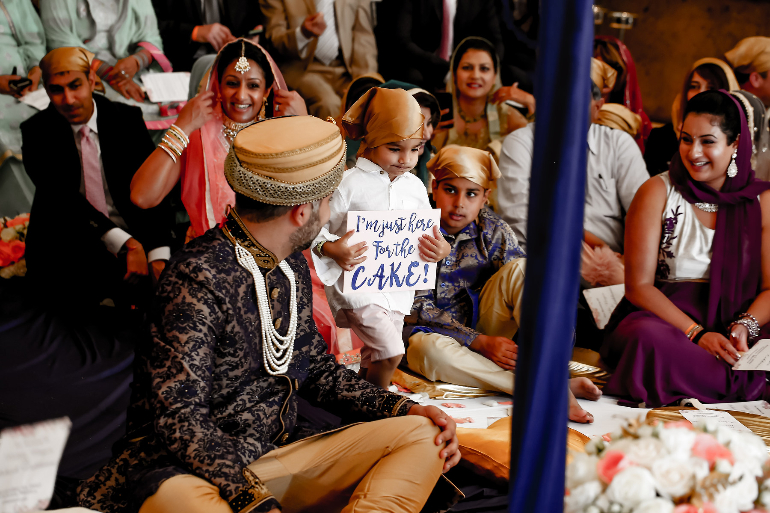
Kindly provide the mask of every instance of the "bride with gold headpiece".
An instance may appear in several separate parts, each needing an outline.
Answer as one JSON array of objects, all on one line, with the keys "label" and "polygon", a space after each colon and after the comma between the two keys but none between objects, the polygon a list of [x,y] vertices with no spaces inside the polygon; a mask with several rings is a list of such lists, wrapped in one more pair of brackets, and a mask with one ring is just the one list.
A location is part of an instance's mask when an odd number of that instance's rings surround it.
[{"label": "bride with gold headpiece", "polygon": [[159,205],[181,179],[182,200],[191,222],[188,238],[198,236],[223,221],[227,205],[234,203],[234,194],[224,177],[224,162],[234,138],[239,131],[261,119],[286,115],[306,115],[307,111],[304,101],[297,93],[288,91],[280,71],[271,57],[261,46],[248,40],[240,39],[223,46],[201,85],[206,87],[183,108],[175,124],[169,128],[158,147],[137,171],[131,183],[131,200],[141,208],[149,208]]}]

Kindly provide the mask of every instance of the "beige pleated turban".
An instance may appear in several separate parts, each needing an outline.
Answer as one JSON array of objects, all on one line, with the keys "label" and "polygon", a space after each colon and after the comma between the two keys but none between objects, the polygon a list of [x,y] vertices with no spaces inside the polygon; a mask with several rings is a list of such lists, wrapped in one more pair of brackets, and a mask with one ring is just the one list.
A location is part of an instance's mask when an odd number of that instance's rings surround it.
[{"label": "beige pleated turban", "polygon": [[402,89],[386,89],[375,87],[366,92],[359,100],[355,102],[342,118],[342,124],[348,136],[355,140],[361,139],[362,143],[356,155],[361,156],[366,148],[373,148],[389,143],[401,141],[407,139],[422,139],[424,118],[419,104],[410,93]]},{"label": "beige pleated turban", "polygon": [[738,72],[748,74],[752,72],[761,73],[770,70],[770,38],[766,37],[757,36],[743,39],[731,50],[724,55],[733,68]]},{"label": "beige pleated turban", "polygon": [[437,182],[447,179],[456,177],[468,179],[486,189],[494,189],[501,173],[492,155],[488,151],[457,145],[449,145],[444,147],[428,162],[427,166]]},{"label": "beige pleated turban", "polygon": [[330,195],[340,183],[344,169],[346,147],[338,126],[332,122],[324,121],[312,116],[292,116],[268,119],[239,131],[225,160],[224,171],[228,182],[234,191],[261,202],[275,205],[294,206],[312,202]]}]

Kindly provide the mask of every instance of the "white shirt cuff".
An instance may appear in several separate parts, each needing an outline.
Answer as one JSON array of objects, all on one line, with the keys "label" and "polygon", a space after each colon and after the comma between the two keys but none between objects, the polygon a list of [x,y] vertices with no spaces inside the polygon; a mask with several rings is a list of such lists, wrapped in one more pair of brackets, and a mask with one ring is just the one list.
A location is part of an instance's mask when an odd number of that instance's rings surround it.
[{"label": "white shirt cuff", "polygon": [[170,247],[165,246],[163,247],[159,247],[149,251],[147,254],[148,263],[157,260],[170,260]]},{"label": "white shirt cuff", "polygon": [[324,285],[331,286],[336,283],[342,273],[342,268],[329,256],[319,257],[315,251],[315,247],[322,241],[332,242],[341,238],[331,233],[324,227],[313,242],[311,253],[317,276]]},{"label": "white shirt cuff", "polygon": [[127,240],[131,238],[131,235],[119,228],[116,227],[111,229],[102,236],[101,239],[109,252],[116,256]]},{"label": "white shirt cuff", "polygon": [[306,58],[306,53],[307,47],[311,39],[306,38],[302,32],[301,27],[297,27],[296,32],[297,47],[298,53],[301,58]]}]

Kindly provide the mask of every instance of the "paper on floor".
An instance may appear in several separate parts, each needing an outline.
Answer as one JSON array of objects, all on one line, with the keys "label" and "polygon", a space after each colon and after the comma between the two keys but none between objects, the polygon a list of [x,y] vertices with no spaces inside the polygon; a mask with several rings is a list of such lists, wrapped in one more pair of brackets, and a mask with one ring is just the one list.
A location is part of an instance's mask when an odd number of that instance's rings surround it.
[{"label": "paper on floor", "polygon": [[420,404],[427,405],[434,405],[455,419],[458,427],[480,429],[486,429],[497,420],[510,416],[512,412],[512,400],[510,396],[490,396],[466,399],[429,399]]},{"label": "paper on floor", "polygon": [[47,508],[51,499],[58,467],[72,424],[67,417],[48,421],[0,430],[0,513],[18,513]]},{"label": "paper on floor", "polygon": [[751,432],[751,430],[742,424],[726,411],[702,410],[680,410],[680,414],[687,420],[694,425],[701,423],[715,423],[720,426],[725,427],[738,432]]},{"label": "paper on floor", "polygon": [[591,413],[594,417],[594,423],[590,424],[584,424],[573,422],[568,422],[568,427],[573,429],[591,438],[597,438],[609,433],[617,432],[630,421],[635,420],[644,420],[650,409],[626,407],[617,405],[618,398],[607,396],[603,396],[597,401],[592,401],[581,399],[577,399],[582,408]]},{"label": "paper on floor", "polygon": [[770,404],[769,402],[762,400],[757,401],[730,403],[702,404],[702,406],[707,409],[714,410],[723,410],[745,412],[770,418]]},{"label": "paper on floor", "polygon": [[190,76],[190,72],[173,72],[171,73],[148,73],[142,76],[142,80],[149,99],[154,103],[163,103],[187,101],[188,99]]},{"label": "paper on floor", "polygon": [[750,371],[755,370],[770,371],[770,339],[764,339],[759,341],[747,352],[743,354],[733,367],[733,370],[737,370]]}]

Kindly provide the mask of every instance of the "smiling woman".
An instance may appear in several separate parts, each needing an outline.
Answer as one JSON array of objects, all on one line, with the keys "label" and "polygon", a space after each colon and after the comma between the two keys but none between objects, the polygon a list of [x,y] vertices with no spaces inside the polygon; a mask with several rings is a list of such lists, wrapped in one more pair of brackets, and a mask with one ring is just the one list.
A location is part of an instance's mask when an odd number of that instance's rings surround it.
[{"label": "smiling woman", "polygon": [[432,141],[438,150],[447,145],[453,144],[481,149],[490,149],[495,155],[499,154],[499,141],[510,132],[527,124],[527,119],[517,110],[505,102],[512,101],[525,107],[529,116],[535,113],[535,103],[533,95],[519,89],[516,84],[509,87],[503,87],[500,80],[498,57],[493,45],[484,38],[470,37],[463,40],[456,48],[451,59],[451,79],[447,85],[447,91],[452,93],[453,107],[453,120],[440,123]]},{"label": "smiling woman", "polygon": [[280,72],[270,56],[261,46],[244,39],[239,39],[223,47],[203,81],[203,91],[185,106],[159,146],[136,173],[131,184],[131,200],[142,208],[150,208],[160,203],[181,179],[182,185],[182,199],[191,222],[188,238],[196,237],[215,226],[224,218],[226,206],[234,204],[234,194],[224,176],[224,162],[233,140],[239,131],[261,119],[281,115],[306,115],[307,111],[303,99],[295,92],[288,92]]},{"label": "smiling woman", "polygon": [[768,334],[770,307],[770,184],[756,179],[751,168],[752,141],[749,126],[738,101],[726,92],[709,90],[691,97],[687,104],[678,152],[673,158],[670,171],[647,181],[638,191],[626,217],[625,262],[625,297],[608,323],[601,358],[616,371],[604,389],[607,394],[628,396],[651,407],[673,404],[684,398],[696,398],[705,403],[747,401],[770,397],[764,372],[732,371],[732,365],[757,337]]}]

